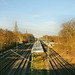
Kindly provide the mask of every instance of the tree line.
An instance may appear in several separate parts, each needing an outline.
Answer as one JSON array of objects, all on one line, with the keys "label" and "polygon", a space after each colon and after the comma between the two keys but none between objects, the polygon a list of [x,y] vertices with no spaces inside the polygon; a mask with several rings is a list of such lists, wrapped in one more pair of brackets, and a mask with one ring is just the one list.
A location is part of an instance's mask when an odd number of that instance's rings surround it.
[{"label": "tree line", "polygon": [[73,20],[63,23],[61,27],[63,28],[59,31],[59,35],[57,36],[50,36],[46,35],[40,38],[40,39],[44,40],[48,40],[50,42],[55,42],[59,43],[55,46],[61,50],[62,48],[62,50],[66,50],[70,51],[70,50],[74,51],[75,49],[75,21]]},{"label": "tree line", "polygon": [[[72,21],[69,21],[65,23],[62,24],[62,29],[59,33],[59,36],[63,38],[60,40],[60,41],[62,45],[63,49],[68,50],[73,50],[74,52],[75,46],[75,21],[74,20],[70,20]],[[60,47],[60,46],[59,45],[59,47]]]},{"label": "tree line", "polygon": [[20,32],[15,32],[7,30],[1,29],[0,30],[0,51],[2,51],[15,47],[17,45],[31,41],[35,40],[34,39],[34,36],[31,34],[27,33],[23,34]]},{"label": "tree line", "polygon": [[45,35],[39,39],[44,40],[46,40],[48,42],[58,42],[56,41],[60,38],[61,40],[61,37],[57,36],[51,36]]}]

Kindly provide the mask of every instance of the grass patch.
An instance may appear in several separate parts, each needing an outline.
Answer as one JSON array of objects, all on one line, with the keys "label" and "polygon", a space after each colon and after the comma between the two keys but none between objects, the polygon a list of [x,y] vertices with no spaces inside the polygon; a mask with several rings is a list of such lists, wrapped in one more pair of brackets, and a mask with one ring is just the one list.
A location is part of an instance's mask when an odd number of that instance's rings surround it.
[{"label": "grass patch", "polygon": [[[41,75],[42,74],[43,75],[44,71],[46,68],[45,69],[45,64],[44,59],[45,61],[45,54],[43,53],[37,53],[39,54],[35,53],[33,55],[33,70],[32,75],[34,75],[34,74],[38,75],[39,73]],[[37,73],[37,74],[36,74],[36,73]]]}]

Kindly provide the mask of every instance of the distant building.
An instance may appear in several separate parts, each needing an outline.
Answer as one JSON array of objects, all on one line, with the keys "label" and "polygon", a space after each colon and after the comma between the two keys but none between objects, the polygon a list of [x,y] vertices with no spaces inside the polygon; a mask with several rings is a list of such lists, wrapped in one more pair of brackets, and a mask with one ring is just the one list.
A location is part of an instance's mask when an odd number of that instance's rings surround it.
[{"label": "distant building", "polygon": [[14,33],[18,33],[17,21],[15,21],[15,26]]}]

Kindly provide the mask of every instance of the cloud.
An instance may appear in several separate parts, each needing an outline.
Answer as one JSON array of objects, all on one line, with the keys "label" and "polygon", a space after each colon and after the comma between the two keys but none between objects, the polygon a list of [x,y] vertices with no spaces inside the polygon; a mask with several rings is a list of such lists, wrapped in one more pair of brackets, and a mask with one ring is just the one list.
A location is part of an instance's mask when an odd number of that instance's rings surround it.
[{"label": "cloud", "polygon": [[44,22],[45,24],[50,25],[59,25],[59,23],[55,22],[51,22],[53,21],[49,22]]},{"label": "cloud", "polygon": [[36,27],[40,25],[37,24],[33,24],[29,23],[31,24],[27,23],[24,25],[32,27]]},{"label": "cloud", "polygon": [[21,20],[18,20],[18,21],[21,25],[21,27],[25,27],[23,26],[31,28],[29,27],[33,28],[31,27],[36,27],[40,26],[40,25],[32,23],[33,22],[25,22]]},{"label": "cloud", "polygon": [[31,16],[35,17],[40,17],[40,15],[36,14]]}]

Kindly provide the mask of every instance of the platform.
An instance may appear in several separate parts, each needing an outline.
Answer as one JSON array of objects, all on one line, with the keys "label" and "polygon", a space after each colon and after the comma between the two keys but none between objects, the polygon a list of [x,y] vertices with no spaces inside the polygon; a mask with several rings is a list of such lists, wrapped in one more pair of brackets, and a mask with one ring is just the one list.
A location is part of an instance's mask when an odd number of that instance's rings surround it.
[{"label": "platform", "polygon": [[41,43],[38,39],[34,44],[32,48],[31,53],[43,53],[44,51],[42,47]]}]

